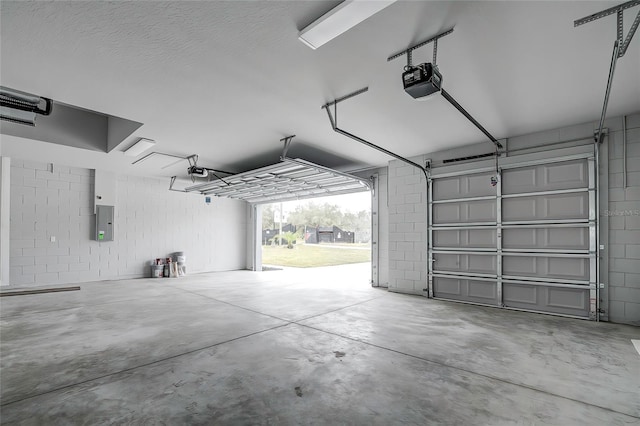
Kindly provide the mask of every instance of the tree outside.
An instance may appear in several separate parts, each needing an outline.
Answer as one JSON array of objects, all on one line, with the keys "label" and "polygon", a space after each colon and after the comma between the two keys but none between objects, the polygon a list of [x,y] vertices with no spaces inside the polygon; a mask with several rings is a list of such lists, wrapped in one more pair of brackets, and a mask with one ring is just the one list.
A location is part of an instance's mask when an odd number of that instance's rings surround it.
[{"label": "tree outside", "polygon": [[[339,206],[335,204],[311,202],[305,205],[300,205],[288,213],[288,219],[287,223],[294,225],[298,229],[304,229],[305,226],[310,227],[319,227],[336,226],[342,229],[355,232],[362,231],[369,231],[371,224],[371,215],[369,210],[362,210],[356,213],[350,212],[343,212]],[[277,229],[279,224],[273,221],[274,213],[279,206],[272,204],[263,207],[263,229]]]},{"label": "tree outside", "polygon": [[289,231],[290,232],[286,232],[279,234],[278,234],[271,238],[271,241],[276,242],[274,241],[279,241],[279,242],[281,246],[283,242],[287,242],[287,247],[288,249],[292,249],[294,248],[293,243],[294,245],[299,237],[298,233],[291,232]]},{"label": "tree outside", "polygon": [[[266,230],[275,231],[275,236],[262,241],[276,241],[276,243],[263,246],[263,263],[268,265],[306,267],[324,266],[364,262],[369,262],[371,254],[370,239],[371,223],[370,194],[351,194],[347,196],[328,197],[322,200],[282,203],[263,205],[262,212],[263,236],[268,234]],[[325,228],[337,227],[346,232],[355,232],[355,243],[304,244],[305,230],[320,231],[320,227]],[[281,206],[286,217],[284,225],[292,225],[297,232],[283,232],[278,221]],[[348,202],[341,203],[340,197]]]}]

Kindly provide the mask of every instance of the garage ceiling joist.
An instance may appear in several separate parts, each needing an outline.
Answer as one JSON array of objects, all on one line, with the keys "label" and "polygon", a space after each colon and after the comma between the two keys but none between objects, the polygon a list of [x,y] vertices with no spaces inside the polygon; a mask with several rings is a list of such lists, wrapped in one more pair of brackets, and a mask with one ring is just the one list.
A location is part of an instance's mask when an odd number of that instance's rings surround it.
[{"label": "garage ceiling joist", "polygon": [[211,195],[222,197],[239,199],[256,204],[287,201],[367,191],[371,189],[371,183],[365,179],[318,165],[301,159],[283,158],[280,163],[245,172],[231,176],[225,177],[226,183],[219,180],[199,184],[184,188],[188,192],[199,192],[204,195]]}]

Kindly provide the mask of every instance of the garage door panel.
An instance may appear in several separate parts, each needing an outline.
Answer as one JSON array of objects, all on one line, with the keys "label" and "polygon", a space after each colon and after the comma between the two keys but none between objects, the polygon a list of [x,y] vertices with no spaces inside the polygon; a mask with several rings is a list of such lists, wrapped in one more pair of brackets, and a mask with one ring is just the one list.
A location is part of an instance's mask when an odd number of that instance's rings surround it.
[{"label": "garage door panel", "polygon": [[450,230],[442,229],[433,231],[433,241],[435,247],[464,248],[496,248],[496,229],[456,229]]},{"label": "garage door panel", "polygon": [[502,178],[502,188],[503,194],[517,194],[533,192],[575,189],[584,188],[588,188],[588,164],[586,159],[579,159],[570,161],[538,165],[514,169],[508,169],[503,171]]},{"label": "garage door panel", "polygon": [[281,162],[260,168],[225,177],[195,184],[184,188],[184,192],[196,192],[206,195],[237,199],[259,204],[312,198],[321,195],[335,195],[368,191],[372,188],[370,181],[297,158],[283,158]]},{"label": "garage door panel", "polygon": [[506,306],[531,308],[537,304],[538,296],[538,289],[539,287],[531,285],[515,285],[507,283],[503,283],[503,300]]},{"label": "garage door panel", "polygon": [[467,280],[463,280],[451,278],[447,278],[435,277],[434,280],[434,292],[440,297],[451,297],[456,298],[463,294],[462,289],[462,282]]},{"label": "garage door panel", "polygon": [[438,271],[461,272],[465,273],[488,274],[496,274],[496,255],[490,255],[458,254],[447,254],[439,253],[435,255],[434,270]]},{"label": "garage door panel", "polygon": [[588,281],[590,272],[590,262],[588,258],[576,257],[515,256],[505,255],[503,258],[503,276],[522,277],[533,277],[541,279],[575,280]]},{"label": "garage door panel", "polygon": [[559,308],[574,309],[587,309],[588,299],[588,294],[586,289],[582,290],[563,288],[546,287],[547,305]]},{"label": "garage door panel", "polygon": [[520,284],[505,282],[503,284],[503,302],[505,306],[510,307],[529,310],[587,317],[589,313],[589,288],[566,288]]},{"label": "garage door panel", "polygon": [[494,305],[498,304],[497,291],[497,286],[495,282],[469,279],[448,278],[440,277],[434,277],[434,296],[437,297],[478,303]]},{"label": "garage door panel", "polygon": [[487,300],[496,301],[497,299],[497,287],[496,283],[492,282],[483,281],[467,280],[468,284],[468,296],[477,299],[483,299]]},{"label": "garage door panel", "polygon": [[575,220],[588,219],[589,215],[589,195],[586,191],[581,193],[557,194],[526,197],[506,198],[502,200],[503,209],[502,213],[504,221],[566,220],[571,219]]},{"label": "garage door panel", "polygon": [[433,204],[433,220],[434,224],[439,224],[448,223],[455,224],[469,222],[496,222],[496,200],[479,200],[475,201],[468,201],[453,203]]},{"label": "garage door panel", "polygon": [[597,318],[596,265],[593,249],[597,244],[593,230],[597,228],[593,179],[596,174],[594,159],[585,152],[584,157],[561,161],[550,156],[545,160],[534,159],[526,165],[506,164],[500,173],[499,184],[491,188],[489,184],[492,173],[448,174],[433,178],[429,195],[430,254],[429,271],[431,295],[442,298],[542,312],[592,318]]},{"label": "garage door panel", "polygon": [[544,249],[589,250],[589,229],[586,227],[573,227],[561,228],[555,227],[553,228],[507,228],[503,229],[503,236],[502,243],[504,249],[533,249],[540,250]]},{"label": "garage door panel", "polygon": [[433,182],[433,200],[446,200],[462,198],[489,196],[496,196],[496,189],[489,184],[492,174],[490,173],[482,173],[473,175],[453,177],[449,178],[442,178]]}]

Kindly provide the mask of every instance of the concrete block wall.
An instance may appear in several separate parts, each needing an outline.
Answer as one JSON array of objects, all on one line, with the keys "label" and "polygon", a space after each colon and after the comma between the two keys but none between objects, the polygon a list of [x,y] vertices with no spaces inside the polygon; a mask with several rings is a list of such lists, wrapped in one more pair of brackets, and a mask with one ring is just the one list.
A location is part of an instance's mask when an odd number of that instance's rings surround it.
[{"label": "concrete block wall", "polygon": [[[608,145],[609,166],[608,187],[608,206],[601,207],[601,216],[606,215],[609,222],[609,243],[604,255],[608,255],[609,277],[609,321],[640,325],[640,113],[626,117],[626,129],[627,147],[626,151],[627,187],[623,188],[623,142],[622,119],[618,117],[606,121],[606,125],[609,130]],[[602,210],[608,207],[607,212]]]},{"label": "concrete block wall", "polygon": [[[608,225],[602,234],[605,247],[603,254],[608,262],[602,262],[603,268],[609,268],[603,274],[608,291],[604,296],[602,306],[610,321],[640,325],[640,112],[627,116],[627,188],[622,188],[622,117],[612,117],[606,121],[605,126],[609,131],[609,136],[602,148],[607,151],[608,157],[607,163],[601,165],[601,173],[605,173],[608,183],[601,191],[608,190],[608,204],[600,207],[600,216],[607,215]],[[389,290],[404,293],[421,294],[426,285],[426,215],[427,193],[425,179],[420,170],[401,161],[395,160],[389,162],[388,171],[389,247]],[[590,138],[597,126],[598,122],[588,122],[507,139],[509,149],[518,150],[517,154],[553,149],[559,146],[545,147],[541,145],[572,141],[562,147],[579,144]],[[456,158],[490,151],[491,144],[482,143],[423,155],[409,159],[419,164],[424,164],[427,158],[437,162],[445,158]],[[601,226],[606,226],[607,220],[601,220]]]},{"label": "concrete block wall", "polygon": [[[427,186],[424,174],[420,169],[402,161],[394,160],[389,163],[388,174],[388,226],[389,238],[388,245],[389,291],[416,294],[422,294],[427,282],[426,271],[427,248],[426,243],[426,224]],[[421,156],[409,159],[418,164],[424,164],[427,157]]]},{"label": "concrete block wall", "polygon": [[210,205],[206,205],[202,196],[168,191],[168,180],[122,175],[117,175],[114,232],[114,242],[99,242],[94,240],[95,216],[93,212],[94,170],[47,164],[11,158],[10,261],[10,286],[33,286],[149,276],[150,259],[166,256],[175,251],[186,251],[188,272],[194,272],[245,269],[246,260],[246,202],[214,198]]}]

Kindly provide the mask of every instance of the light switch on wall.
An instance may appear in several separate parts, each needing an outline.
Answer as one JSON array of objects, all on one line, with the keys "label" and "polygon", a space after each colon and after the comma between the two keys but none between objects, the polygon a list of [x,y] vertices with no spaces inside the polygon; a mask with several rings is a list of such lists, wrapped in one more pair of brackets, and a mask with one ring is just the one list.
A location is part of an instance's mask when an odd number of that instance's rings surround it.
[{"label": "light switch on wall", "polygon": [[51,236],[50,239],[50,241],[53,242],[51,243],[56,242],[56,238],[55,236]]}]

